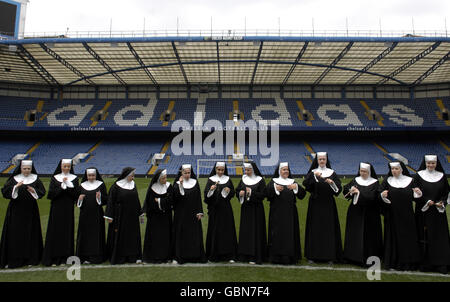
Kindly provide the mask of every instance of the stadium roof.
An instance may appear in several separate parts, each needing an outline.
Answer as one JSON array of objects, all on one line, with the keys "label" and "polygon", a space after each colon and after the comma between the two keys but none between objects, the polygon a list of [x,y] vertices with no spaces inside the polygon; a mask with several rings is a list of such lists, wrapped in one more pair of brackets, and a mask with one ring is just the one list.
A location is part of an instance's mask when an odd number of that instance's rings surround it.
[{"label": "stadium roof", "polygon": [[228,39],[221,37],[85,38],[37,38],[0,41],[0,82],[28,83],[61,86],[80,85],[120,85],[227,84],[262,85],[272,84],[281,85],[374,85],[391,84],[409,86],[424,84],[450,82],[450,38],[444,37],[365,37],[235,37]]}]

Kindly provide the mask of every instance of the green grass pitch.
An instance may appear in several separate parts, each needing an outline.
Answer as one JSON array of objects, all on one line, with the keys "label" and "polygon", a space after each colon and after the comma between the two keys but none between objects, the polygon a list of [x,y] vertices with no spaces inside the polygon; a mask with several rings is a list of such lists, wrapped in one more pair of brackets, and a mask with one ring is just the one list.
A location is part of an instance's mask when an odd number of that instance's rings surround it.
[{"label": "green grass pitch", "polygon": [[[333,271],[328,264],[308,264],[304,257],[297,266],[247,265],[239,264],[199,265],[149,265],[110,266],[108,261],[101,266],[83,265],[81,271],[81,281],[135,281],[139,282],[146,281],[207,282],[211,281],[220,282],[262,282],[335,281],[367,281],[366,271],[357,266],[336,264],[332,265]],[[47,268],[41,266],[12,270],[8,269],[0,270],[0,281],[46,281],[59,282],[68,281],[66,275],[68,266]],[[381,281],[450,281],[450,276],[415,272],[408,274],[382,271]],[[309,193],[304,199],[297,202],[300,225],[301,244],[304,248],[305,224]],[[349,203],[341,194],[336,200],[341,228],[342,240],[344,239],[347,208]],[[38,201],[40,213],[42,230],[44,241],[47,227],[50,201],[45,197]],[[150,178],[136,178],[141,204],[144,200]],[[235,196],[232,200],[237,235],[239,234],[240,214],[240,205]],[[0,232],[3,227],[4,218],[9,201],[0,196]],[[208,220],[208,216],[206,214],[202,222],[205,241]],[[269,207],[268,200],[264,201],[266,217],[266,222],[268,221]],[[79,209],[75,208],[75,234],[77,229]],[[115,179],[111,178],[104,178],[108,189]],[[206,178],[201,178],[199,181],[202,191],[206,183]],[[42,178],[44,185],[48,189],[49,178]],[[144,236],[145,224],[141,224],[141,230],[142,242]],[[0,181],[0,188],[4,185],[6,178],[2,177]],[[236,188],[240,178],[233,178],[233,182]],[[342,179],[343,184],[347,184],[350,179]],[[207,213],[205,204],[203,204],[205,214]],[[301,184],[303,178],[296,181]],[[173,178],[168,180],[173,183]],[[449,211],[447,215],[450,221]],[[267,182],[271,179],[266,177]]]}]

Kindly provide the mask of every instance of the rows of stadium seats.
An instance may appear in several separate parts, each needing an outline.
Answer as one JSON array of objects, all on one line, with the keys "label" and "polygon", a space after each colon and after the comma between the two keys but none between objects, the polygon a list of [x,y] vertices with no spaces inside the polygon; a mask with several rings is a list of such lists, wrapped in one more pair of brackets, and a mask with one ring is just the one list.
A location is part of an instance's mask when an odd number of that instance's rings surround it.
[{"label": "rows of stadium seats", "polygon": [[[252,119],[257,120],[263,119],[261,120],[277,119],[284,123],[288,120],[289,114],[287,110],[281,106],[277,106],[275,99],[240,99],[242,100],[234,99],[208,99],[206,103],[206,109],[205,120],[209,120],[214,119],[219,121],[225,126],[226,120],[230,120],[230,113],[234,113],[234,103],[236,103],[238,110],[243,113],[244,121]],[[261,110],[258,115],[255,111],[258,106]]]},{"label": "rows of stadium seats", "polygon": [[[90,119],[95,112],[99,110],[104,106],[104,102],[98,101],[91,101],[87,102],[84,100],[65,100],[63,101],[45,101],[42,111],[42,113],[38,113],[36,117],[36,121],[34,127],[40,128],[57,127],[65,127],[67,128],[71,126],[85,127],[89,127],[92,122]],[[51,118],[48,115],[46,119],[41,120],[41,117],[45,112],[50,114],[58,109],[68,106],[66,111],[61,112],[57,114]],[[75,110],[81,108],[82,108],[84,115],[77,115]],[[58,120],[67,120],[70,119],[70,124],[61,124]]]},{"label": "rows of stadium seats", "polygon": [[[410,142],[404,139],[399,142],[395,145],[390,145],[384,140],[335,140],[326,138],[326,140],[320,140],[316,139],[308,141],[314,152],[324,151],[328,152],[332,168],[336,170],[338,174],[345,175],[354,175],[358,168],[359,162],[369,162],[373,164],[378,174],[382,175],[387,173],[388,157],[375,144],[381,145],[390,153],[399,153],[409,160],[409,165],[414,169],[418,168],[422,159],[423,155],[432,153],[438,155],[445,170],[449,172],[450,164],[447,160],[448,151],[436,140],[431,140],[415,144],[412,149]],[[292,173],[302,175],[306,174],[310,166],[311,153],[307,150],[303,141],[281,141],[279,148],[279,162],[289,161]],[[182,164],[189,163],[194,166],[195,171],[197,171],[198,160],[202,160],[199,169],[201,175],[208,175],[215,161],[220,160],[229,159],[230,155],[208,155],[204,153],[201,155],[175,155],[169,146],[166,156],[170,156],[168,162],[160,164],[159,168],[167,169],[169,174],[177,174],[178,169]],[[265,175],[272,175],[277,165],[263,166],[260,163],[262,158],[268,158],[268,156],[261,156],[259,148],[257,155],[247,155],[248,159],[256,162],[260,168],[261,173]],[[249,146],[247,142],[245,149],[240,149],[240,153],[249,154]],[[229,168],[229,175],[236,175],[236,169]]]},{"label": "rows of stadium seats", "polygon": [[25,127],[27,123],[25,119],[25,114],[28,110],[37,108],[36,107],[37,100],[30,98],[8,97],[0,97],[0,127],[6,127],[10,129]]},{"label": "rows of stadium seats", "polygon": [[[161,120],[161,116],[172,104],[175,120],[183,119],[194,125],[194,115],[199,101],[195,99],[127,100],[115,100],[110,102],[106,100],[44,100],[42,111],[36,113],[36,121],[32,127],[28,127],[24,117],[27,110],[37,109],[38,99],[10,97],[0,97],[0,130],[19,129],[43,129],[55,127],[68,129],[73,126],[82,127],[91,127],[93,114],[108,105],[106,119],[99,121],[96,127],[101,127],[107,130],[123,129],[128,126],[135,130],[138,126],[142,130],[170,130],[171,121],[165,126]],[[350,126],[379,127],[378,123],[365,115],[366,110],[360,100],[304,99],[300,105],[298,99],[206,99],[204,121],[215,119],[220,121],[224,126],[226,120],[230,119],[230,115],[237,107],[243,114],[244,121],[278,119],[282,130],[299,130],[330,129]],[[423,99],[407,100],[403,99],[387,100],[366,99],[365,105],[381,114],[383,127],[398,129],[411,126],[416,127],[439,127],[443,129],[447,128],[445,121],[438,119],[436,114],[440,109],[435,99]],[[314,116],[310,126],[298,117],[301,105]],[[442,103],[446,108],[450,108],[450,98],[442,98]],[[139,125],[135,125],[137,120],[142,120]],[[55,111],[64,107],[66,110]],[[341,122],[345,117],[345,123]]]},{"label": "rows of stadium seats", "polygon": [[85,153],[95,144],[95,140],[68,141],[62,142],[59,140],[46,140],[41,143],[29,157],[35,162],[35,168],[41,173],[48,174],[52,173],[55,169],[57,162],[62,158],[72,158],[78,153]]},{"label": "rows of stadium seats", "polygon": [[[358,100],[348,100],[344,101],[328,100],[304,100],[302,102],[304,106],[309,112],[313,113],[313,118],[312,125],[315,127],[345,126],[347,126],[336,121],[346,118],[346,122],[350,122],[352,126],[363,126],[372,127],[377,126],[376,121],[365,119],[365,110],[359,102]],[[285,101],[287,107],[290,112],[300,112],[296,100],[290,99]],[[320,112],[318,111],[320,107],[328,109],[327,114],[328,120],[325,120],[319,116]],[[307,127],[304,121],[300,121],[299,123],[303,127]],[[337,109],[342,110],[342,112],[335,110]],[[293,121],[297,120],[295,117]]]},{"label": "rows of stadium seats", "polygon": [[152,140],[154,139],[146,141],[111,141],[113,140],[104,141],[91,153],[92,157],[85,162],[83,162],[76,166],[75,173],[82,173],[87,168],[91,166],[97,167],[102,174],[120,174],[122,169],[127,166],[130,166],[136,168],[136,174],[146,174],[151,166],[151,158],[153,154],[159,152],[164,142],[160,140]]},{"label": "rows of stadium seats", "polygon": [[19,140],[12,140],[7,141],[0,141],[0,171],[3,171],[11,165],[11,159],[17,154],[25,154],[33,145],[33,143],[31,142]]},{"label": "rows of stadium seats", "polygon": [[[419,167],[422,161],[424,154],[437,154],[445,171],[450,171],[450,164],[446,158],[448,154],[445,149],[440,142],[421,137],[417,137],[417,140],[412,143],[406,143],[400,140],[386,139],[378,139],[377,142],[390,153],[398,153],[407,158],[409,166],[415,169]],[[384,166],[384,170],[386,170],[388,166]]]},{"label": "rows of stadium seats", "polygon": [[[154,153],[159,153],[164,141],[152,139],[152,141],[101,141],[98,147],[90,153],[85,162],[80,162],[74,169],[76,174],[82,174],[87,167],[93,166],[98,167],[102,174],[120,174],[123,167],[128,166],[136,167],[138,174],[146,174],[151,167],[151,163],[147,163]],[[40,143],[38,147],[27,157],[35,162],[35,167],[40,174],[52,174],[61,158],[72,158],[79,153],[86,153],[99,142],[95,139],[88,139],[84,140],[63,141],[53,140],[46,140]],[[18,141],[4,141],[0,143],[1,152],[0,161],[0,171],[3,171],[12,164],[12,157],[18,154],[26,153],[36,142]]]},{"label": "rows of stadium seats", "polygon": [[[335,139],[330,136],[325,139],[313,138],[306,141],[301,138],[294,140],[283,139],[280,143],[278,160],[273,165],[263,166],[261,160],[268,159],[269,155],[261,156],[261,149],[257,148],[257,154],[250,154],[249,141],[243,146],[239,146],[239,152],[244,154],[247,159],[257,162],[263,175],[272,175],[278,162],[289,162],[292,173],[302,175],[306,174],[310,166],[311,152],[327,151],[333,168],[341,175],[353,175],[357,172],[359,162],[371,162],[378,174],[383,175],[387,173],[389,156],[385,153],[398,153],[408,159],[410,168],[418,169],[424,154],[437,154],[445,170],[450,172],[450,164],[448,160],[448,139],[419,138],[416,142],[412,143],[406,139],[390,139],[384,138],[362,139]],[[5,140],[0,143],[0,172],[11,166],[11,160],[14,155],[27,152],[34,144],[39,143],[38,147],[28,157],[33,160],[39,174],[52,174],[60,158],[71,158],[80,153],[86,153],[91,150],[89,156],[75,167],[75,173],[82,174],[87,167],[94,166],[98,168],[102,174],[120,174],[123,167],[130,166],[135,167],[140,175],[147,174],[152,167],[151,159],[154,154],[160,152],[166,142],[164,138],[156,138],[150,137],[146,139],[125,139],[117,140],[110,138],[99,141],[98,139],[80,139],[68,141],[54,140],[44,140],[40,142],[34,142],[15,140]],[[226,147],[220,148],[226,155],[207,155],[203,149],[202,155],[177,154],[177,150],[173,150],[169,143],[165,157],[158,167],[168,170],[168,174],[177,174],[179,168],[182,164],[191,163],[197,172],[198,160],[202,159],[200,167],[200,175],[208,175],[215,161],[222,160],[227,161],[233,157],[226,154]],[[229,168],[229,175],[238,175],[236,168]],[[194,154],[193,146],[190,154]]]},{"label": "rows of stadium seats", "polygon": [[376,173],[385,174],[386,166],[388,161],[383,156],[383,154],[372,142],[363,140],[342,142],[327,138],[326,140],[320,141],[311,141],[310,144],[315,152],[328,152],[330,162],[333,168],[341,174],[348,175],[355,174],[358,169],[359,162],[370,162],[374,166]]},{"label": "rows of stadium seats", "polygon": [[133,126],[133,121],[137,120],[143,117],[144,114],[148,116],[153,116],[148,124],[149,127],[156,127],[161,126],[161,122],[159,120],[159,114],[153,114],[158,112],[161,113],[167,108],[166,102],[161,100],[160,102],[145,100],[118,100],[111,103],[111,105],[108,109],[109,113],[105,120],[98,121],[98,127],[117,127],[114,118],[116,113],[120,110],[124,108],[128,105],[134,105],[135,107],[131,107],[129,111],[123,113],[123,119],[128,126]]}]

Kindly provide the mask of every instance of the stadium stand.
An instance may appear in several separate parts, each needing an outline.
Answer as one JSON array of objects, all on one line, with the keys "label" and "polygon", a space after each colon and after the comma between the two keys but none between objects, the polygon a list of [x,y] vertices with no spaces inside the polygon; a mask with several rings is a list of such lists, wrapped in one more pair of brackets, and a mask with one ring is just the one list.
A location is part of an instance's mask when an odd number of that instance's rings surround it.
[{"label": "stadium stand", "polygon": [[[310,100],[282,99],[208,99],[206,103],[204,121],[217,120],[225,126],[227,120],[233,120],[233,112],[239,112],[238,120],[246,121],[251,119],[256,121],[273,120],[279,120],[281,130],[350,130],[385,130],[448,130],[448,122],[439,117],[440,108],[438,102],[450,109],[450,98],[418,99],[411,100],[399,99],[384,101],[369,99],[364,100],[342,99],[338,100],[322,99]],[[0,118],[0,128],[4,130],[10,129],[19,130],[70,130],[74,127],[79,128],[95,127],[107,130],[131,130],[168,131],[174,120],[186,120],[190,125],[194,125],[194,114],[197,104],[197,99],[184,100],[180,99],[140,100],[117,100],[113,101],[99,100],[73,100],[55,101],[26,98],[4,98],[0,99],[0,107],[2,111]],[[45,103],[36,113],[36,121],[28,125],[25,118],[27,111],[37,109],[39,101]],[[312,118],[309,124],[302,119],[300,108],[304,108],[312,114]],[[367,109],[376,111],[381,117],[379,121],[370,117]],[[94,122],[95,113],[104,110],[104,117]]]},{"label": "stadium stand", "polygon": [[40,143],[39,145],[30,156],[29,159],[32,159],[35,163],[35,167],[38,173],[48,174],[52,174],[55,170],[56,166],[61,158],[72,158],[78,153],[83,153],[88,152],[89,148],[95,144],[95,140],[90,140],[70,141],[72,142],[57,140],[48,140]]},{"label": "stadium stand", "polygon": [[[450,169],[448,146],[444,141],[438,138],[421,140],[413,144],[406,138],[401,139],[373,138],[343,138],[333,139],[331,135],[328,139],[309,138],[281,139],[279,147],[279,162],[289,161],[292,174],[299,175],[306,175],[314,152],[327,151],[333,168],[340,175],[354,175],[360,161],[370,161],[379,175],[387,174],[387,164],[391,158],[387,153],[399,153],[407,159],[412,173],[420,165],[423,155],[431,153],[438,155],[445,170]],[[71,158],[80,153],[89,153],[87,159],[75,166],[75,173],[83,174],[85,168],[92,166],[101,167],[101,174],[120,174],[123,167],[128,166],[136,167],[138,175],[147,175],[153,166],[151,162],[152,156],[162,150],[166,142],[164,138],[155,138],[150,135],[144,139],[123,139],[117,140],[110,138],[99,141],[92,139],[78,139],[69,141],[59,140],[45,140],[41,142],[28,158],[35,161],[38,174],[52,174],[60,158]],[[226,154],[208,155],[204,149],[201,155],[193,155],[194,147],[191,148],[191,154],[184,154],[178,155],[172,148],[169,143],[164,158],[157,168],[167,169],[169,175],[176,175],[180,166],[186,163],[192,164],[196,172],[199,159],[210,159],[211,163],[201,162],[200,175],[208,175],[215,160],[231,160],[232,155]],[[3,171],[11,165],[11,160],[14,155],[27,152],[33,144],[22,141],[5,141],[0,144],[3,151],[0,160],[0,167]],[[268,157],[261,154],[259,149],[256,155],[249,154],[249,143],[246,142],[245,149],[240,147],[239,152],[243,153],[246,159],[254,161],[258,164],[263,175],[272,175],[277,165],[261,166],[260,159]],[[242,175],[242,170],[234,168],[229,168],[229,175]]]},{"label": "stadium stand", "polygon": [[153,154],[159,152],[163,144],[163,141],[154,140],[150,137],[146,140],[135,141],[125,140],[104,140],[95,150],[91,152],[91,160],[88,159],[76,166],[75,173],[80,173],[84,172],[84,169],[92,166],[99,167],[101,173],[106,174],[120,174],[123,167],[130,166],[136,168],[136,174],[146,175],[151,166],[151,162],[150,161]]},{"label": "stadium stand", "polygon": [[[408,159],[408,165],[415,169],[419,167],[422,161],[424,154],[437,154],[440,158],[441,163],[445,171],[449,171],[450,165],[447,159],[448,151],[442,146],[438,140],[432,140],[419,136],[414,143],[408,143],[404,141],[397,139],[376,139],[377,143],[381,145],[384,148],[390,153],[398,153]],[[387,170],[387,166],[385,164],[384,170]]]},{"label": "stadium stand", "polygon": [[[375,131],[432,129],[448,130],[447,122],[439,118],[440,106],[450,107],[450,98],[382,101],[376,100],[323,99],[309,100],[269,98],[265,99],[206,99],[204,121],[217,120],[225,127],[227,120],[260,121],[277,119],[281,130],[320,130],[335,131],[352,130]],[[29,98],[1,97],[0,102],[1,112],[0,129],[54,130],[69,131],[74,129],[117,130],[138,130],[170,132],[173,121],[183,119],[194,125],[194,113],[197,109],[197,100],[189,99],[131,100],[68,100],[60,101]],[[323,140],[313,139],[284,140],[280,142],[279,161],[291,162],[291,171],[297,175],[305,175],[310,164],[311,154],[317,151],[328,151],[334,169],[343,175],[353,175],[359,161],[371,161],[379,174],[385,174],[387,160],[392,159],[389,153],[398,153],[407,159],[412,172],[419,166],[423,154],[439,154],[445,169],[450,168],[448,160],[449,139],[445,136],[432,140],[419,137],[412,146],[406,140],[378,138],[368,139],[334,139],[330,136]],[[88,159],[76,166],[75,173],[82,173],[87,166],[101,166],[103,174],[119,174],[123,166],[135,166],[139,175],[151,174],[151,157],[161,150],[166,141],[160,138],[154,140],[149,137],[145,139],[118,141],[111,139],[103,140],[98,144],[99,139],[92,139],[68,141],[48,140],[42,141],[28,157],[34,160],[39,173],[51,174],[60,158],[73,157],[79,153],[89,153]],[[225,148],[220,148],[224,154],[211,156],[203,151],[202,155],[193,155],[195,146],[191,146],[191,154],[175,155],[169,143],[165,151],[165,158],[157,167],[168,169],[168,174],[176,174],[179,166],[184,163],[191,163],[195,168],[199,159],[230,159],[233,154],[225,154]],[[27,152],[35,142],[2,142],[1,172],[10,173],[11,160],[14,155]],[[263,156],[250,154],[248,142],[239,152],[244,154],[247,159],[259,162]],[[30,123],[25,119],[28,110],[36,110],[36,121]],[[275,166],[261,166],[261,172],[265,175],[272,175]],[[303,108],[312,114],[309,123],[302,118]],[[243,171],[232,167],[229,172],[233,175],[240,175]],[[209,174],[210,168],[201,166],[201,175]],[[369,110],[379,113],[379,120],[369,115]],[[93,119],[97,112],[103,112],[97,120]]]}]

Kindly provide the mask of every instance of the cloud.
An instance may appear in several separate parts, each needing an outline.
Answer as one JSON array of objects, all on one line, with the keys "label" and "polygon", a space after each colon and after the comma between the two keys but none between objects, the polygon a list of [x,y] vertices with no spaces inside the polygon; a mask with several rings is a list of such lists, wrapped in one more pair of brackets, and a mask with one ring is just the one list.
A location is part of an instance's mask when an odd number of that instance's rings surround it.
[{"label": "cloud", "polygon": [[177,29],[177,17],[180,29],[202,30],[206,31],[210,29],[212,16],[213,29],[245,29],[277,30],[280,22],[282,29],[299,30],[311,30],[313,21],[316,30],[345,30],[347,22],[350,29],[365,29],[378,30],[381,21],[382,28],[388,30],[411,29],[413,17],[416,29],[427,29],[444,30],[444,19],[450,10],[450,1],[434,0],[358,0],[303,0],[299,1],[289,0],[268,1],[248,0],[213,1],[207,0],[195,0],[191,1],[181,0],[158,1],[130,0],[126,2],[95,0],[61,1],[53,0],[31,0],[27,11],[26,32],[65,31],[68,26],[71,31],[83,30],[100,31],[109,31],[112,18],[112,30],[141,31],[145,25],[147,30]]}]

